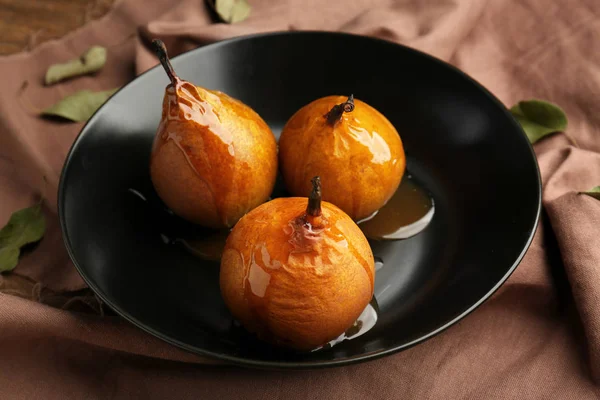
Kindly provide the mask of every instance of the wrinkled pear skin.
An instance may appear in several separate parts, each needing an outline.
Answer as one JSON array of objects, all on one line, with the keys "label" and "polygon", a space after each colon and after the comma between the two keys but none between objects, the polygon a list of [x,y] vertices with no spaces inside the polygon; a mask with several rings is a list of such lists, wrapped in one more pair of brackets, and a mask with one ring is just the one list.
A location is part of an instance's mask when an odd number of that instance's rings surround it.
[{"label": "wrinkled pear skin", "polygon": [[319,174],[323,183],[323,199],[338,206],[356,221],[366,218],[385,205],[398,188],[405,170],[406,163],[403,144],[397,131],[387,118],[374,108],[358,99],[354,99],[355,110],[343,114],[340,121],[332,127],[324,116],[337,104],[344,103],[348,98],[344,96],[328,96],[309,103],[296,112],[285,125],[279,141],[279,162],[285,186],[293,196],[300,196],[310,191],[310,178]]},{"label": "wrinkled pear skin", "polygon": [[277,145],[273,134],[262,118],[247,105],[221,92],[207,90],[179,80],[176,85],[167,86],[163,102],[162,119],[154,140],[150,165],[151,180],[160,198],[177,215],[197,224],[216,229],[232,227],[244,214],[268,200],[273,188],[277,172]]},{"label": "wrinkled pear skin", "polygon": [[374,288],[374,259],[369,244],[360,229],[342,210],[330,203],[322,202],[322,216],[326,222],[323,229],[307,229],[297,221],[306,211],[307,198],[276,198],[258,207],[243,217],[236,225],[228,237],[221,262],[220,277],[220,286],[223,299],[234,317],[249,331],[254,333],[260,338],[277,346],[301,350],[312,350],[338,337],[353,324],[372,299]]}]

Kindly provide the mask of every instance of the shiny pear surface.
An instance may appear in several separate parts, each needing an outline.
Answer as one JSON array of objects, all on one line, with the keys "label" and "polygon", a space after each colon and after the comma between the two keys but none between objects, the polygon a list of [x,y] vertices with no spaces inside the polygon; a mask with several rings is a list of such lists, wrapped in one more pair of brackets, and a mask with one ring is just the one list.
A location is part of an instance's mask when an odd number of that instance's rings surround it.
[{"label": "shiny pear surface", "polygon": [[328,96],[314,101],[301,108],[290,118],[283,129],[279,143],[279,154],[280,166],[286,187],[294,196],[304,195],[310,188],[310,178],[319,174],[323,183],[323,199],[338,206],[356,221],[368,217],[386,204],[398,187],[404,173],[406,164],[404,150],[400,136],[388,119],[373,107],[357,99],[352,99],[352,107],[342,108],[349,104],[350,98],[343,96]]}]

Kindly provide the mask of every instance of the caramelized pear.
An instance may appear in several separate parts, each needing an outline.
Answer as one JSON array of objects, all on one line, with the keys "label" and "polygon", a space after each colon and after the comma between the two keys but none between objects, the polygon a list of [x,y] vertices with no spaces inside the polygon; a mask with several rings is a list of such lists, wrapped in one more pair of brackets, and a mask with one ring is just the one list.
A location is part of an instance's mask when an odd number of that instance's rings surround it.
[{"label": "caramelized pear", "polygon": [[248,330],[263,340],[279,346],[302,350],[316,349],[341,335],[354,323],[372,299],[374,288],[374,258],[367,240],[360,229],[349,216],[333,204],[321,200],[320,180],[316,176],[312,181],[313,187],[309,198],[277,198],[256,208],[240,219],[228,237],[221,260],[220,285],[222,295],[233,316]]},{"label": "caramelized pear", "polygon": [[268,199],[273,189],[277,172],[277,150],[276,141],[273,134],[263,119],[247,105],[221,92],[209,90],[180,79],[175,73],[169,61],[164,43],[156,39],[153,43],[160,61],[172,83],[166,87],[163,103],[162,118],[153,143],[150,166],[150,173],[153,184],[159,196],[174,213],[197,224],[214,228],[227,228],[233,226],[243,215]]},{"label": "caramelized pear", "polygon": [[399,186],[405,170],[405,157],[403,145],[399,134],[387,118],[374,108],[352,96],[347,98],[340,96],[330,96],[318,99],[304,106],[291,117],[284,127],[279,142],[279,156],[281,172],[287,189],[293,196],[300,196],[310,189],[307,179],[318,174],[327,184],[323,191],[323,199],[336,205],[356,221],[363,219],[371,215],[387,203]]}]

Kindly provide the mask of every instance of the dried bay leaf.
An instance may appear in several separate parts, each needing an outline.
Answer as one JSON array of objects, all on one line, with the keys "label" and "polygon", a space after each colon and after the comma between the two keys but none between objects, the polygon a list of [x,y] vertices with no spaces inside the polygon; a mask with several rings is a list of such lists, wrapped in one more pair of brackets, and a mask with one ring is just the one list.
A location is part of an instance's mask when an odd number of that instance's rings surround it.
[{"label": "dried bay leaf", "polygon": [[45,218],[42,211],[40,202],[36,205],[22,209],[13,213],[8,222],[0,231],[0,272],[10,271],[16,267],[20,253],[21,248],[25,245],[39,241],[43,236],[45,232],[46,226]]},{"label": "dried bay leaf", "polygon": [[596,199],[600,200],[600,186],[596,186],[588,191],[583,192],[579,192],[579,194],[582,194],[590,196]]},{"label": "dried bay leaf", "polygon": [[510,111],[520,124],[525,132],[528,138],[532,144],[544,137],[550,134],[566,130],[568,122],[565,112],[558,106],[549,102],[534,99],[534,100],[521,101],[512,107]]},{"label": "dried bay leaf", "polygon": [[95,72],[99,70],[105,65],[107,57],[107,52],[106,48],[99,46],[93,46],[85,52],[78,58],[70,60],[67,63],[55,64],[49,67],[45,76],[45,84],[50,85],[61,81],[70,78]]},{"label": "dried bay leaf", "polygon": [[[231,9],[231,13],[228,22],[233,23],[241,22],[248,18],[252,9],[246,0],[238,0],[234,2],[234,3]],[[218,3],[223,0],[218,0],[217,3]]]},{"label": "dried bay leaf", "polygon": [[18,263],[20,252],[20,248],[11,246],[7,246],[5,247],[0,247],[0,272],[10,271],[15,268]]},{"label": "dried bay leaf", "polygon": [[243,21],[248,18],[251,12],[251,7],[247,0],[207,0],[210,5],[222,21],[231,24]]},{"label": "dried bay leaf", "polygon": [[82,90],[75,93],[64,98],[54,105],[42,111],[41,115],[50,116],[56,116],[76,122],[83,122],[88,120],[101,105],[105,103],[108,98],[118,90],[117,88],[111,90],[95,92],[88,90]]}]

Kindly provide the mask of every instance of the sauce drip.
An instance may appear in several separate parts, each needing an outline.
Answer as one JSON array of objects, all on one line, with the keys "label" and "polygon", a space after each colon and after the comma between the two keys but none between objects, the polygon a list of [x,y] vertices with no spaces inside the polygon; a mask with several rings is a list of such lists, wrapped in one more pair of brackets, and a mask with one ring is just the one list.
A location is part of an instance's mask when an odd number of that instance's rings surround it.
[{"label": "sauce drip", "polygon": [[359,125],[360,122],[357,120],[348,122],[347,127],[347,132],[355,141],[363,146],[368,150],[372,157],[370,161],[375,164],[384,164],[388,162],[392,159],[391,149],[387,143],[380,134],[375,131],[369,131]]},{"label": "sauce drip", "polygon": [[[261,241],[254,243],[246,257],[240,253],[243,262],[246,267],[246,275],[243,282],[246,301],[251,305],[252,312],[266,320],[270,301],[269,285],[277,279],[283,262],[288,264],[301,262],[308,265],[312,265],[318,268],[324,265],[330,265],[339,252],[348,251],[348,246],[341,233],[335,233],[331,231],[331,222],[335,222],[335,219],[330,220],[321,215],[315,216],[304,213],[300,216],[292,219],[279,231],[271,235],[282,235],[281,247],[272,249],[272,255],[266,243]],[[321,252],[322,241],[327,243],[327,251]]]},{"label": "sauce drip", "polygon": [[179,245],[190,254],[200,259],[211,261],[220,262],[228,233],[228,231],[216,231],[208,233],[195,235],[187,237],[171,237],[161,232],[160,236],[164,244],[169,245]]},{"label": "sauce drip", "polygon": [[[203,181],[211,195],[219,218],[228,227],[226,211],[229,205],[231,194],[236,193],[234,174],[238,166],[236,162],[233,135],[225,126],[217,109],[227,109],[229,100],[222,94],[217,94],[205,89],[199,88],[188,82],[176,78],[176,83],[167,87],[163,103],[163,117],[157,133],[157,139],[154,144],[155,148],[153,154],[168,143],[172,143],[180,150],[188,164],[198,178]],[[217,165],[220,167],[218,173],[212,169]]]},{"label": "sauce drip", "polygon": [[216,232],[211,232],[204,235],[200,235],[196,237],[186,238],[178,238],[174,240],[174,243],[178,243],[182,245],[184,249],[194,256],[206,260],[219,262],[220,261],[229,231],[218,231]]},{"label": "sauce drip", "polygon": [[[348,216],[336,208],[327,207],[321,212],[321,204],[311,197],[308,202],[301,198],[275,199],[271,210],[256,211],[252,224],[237,225],[231,242],[237,244],[235,249],[227,248],[225,257],[231,257],[230,265],[240,263],[236,268],[245,271],[242,282],[243,297],[247,312],[254,316],[245,320],[249,329],[264,340],[284,344],[286,339],[278,335],[281,328],[278,321],[298,318],[302,320],[303,308],[310,308],[306,315],[317,320],[324,318],[323,307],[338,307],[331,297],[318,297],[328,290],[323,291],[318,287],[329,282],[336,291],[345,290],[344,280],[336,278],[342,267],[352,268],[353,274],[360,274],[362,268],[366,273],[359,278],[372,289],[374,285],[373,266],[355,245],[352,237],[348,235],[352,223]],[[256,224],[262,225],[260,229],[255,229]],[[251,237],[255,233],[260,236]],[[238,242],[244,237],[243,243]]]},{"label": "sauce drip", "polygon": [[312,350],[312,352],[326,350],[344,341],[356,339],[371,330],[375,325],[378,319],[378,306],[375,297],[373,298],[352,326],[345,332],[335,339],[322,346]]},{"label": "sauce drip", "polygon": [[385,240],[406,239],[416,235],[425,229],[431,221],[435,212],[434,201],[423,188],[414,181],[409,174],[402,181],[399,187],[395,193],[385,206],[380,209],[376,214],[360,222],[359,226],[367,238],[379,240]]},{"label": "sauce drip", "polygon": [[263,243],[262,245],[255,247],[253,252],[251,253],[250,264],[245,281],[246,297],[249,298],[251,293],[253,297],[265,298],[265,296],[274,270],[280,269],[282,265],[280,261],[276,260],[271,260],[271,256],[267,248],[266,244]]}]

